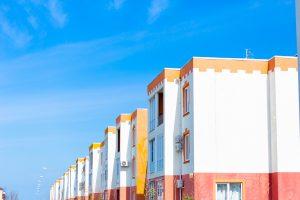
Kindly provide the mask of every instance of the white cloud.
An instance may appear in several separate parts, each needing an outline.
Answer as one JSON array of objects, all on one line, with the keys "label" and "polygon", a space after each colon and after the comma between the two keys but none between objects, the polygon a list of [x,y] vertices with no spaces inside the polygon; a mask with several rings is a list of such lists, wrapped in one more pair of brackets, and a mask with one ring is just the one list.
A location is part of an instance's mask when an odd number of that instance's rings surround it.
[{"label": "white cloud", "polygon": [[110,8],[112,8],[116,10],[120,9],[125,1],[126,0],[112,0],[110,4]]},{"label": "white cloud", "polygon": [[64,27],[67,21],[67,15],[64,11],[61,4],[58,0],[49,0],[46,5],[46,7],[49,11],[52,19],[55,24],[56,25],[61,28]]},{"label": "white cloud", "polygon": [[164,10],[166,10],[169,4],[169,1],[167,0],[152,0],[151,5],[148,12],[149,12],[148,15],[148,23],[152,23],[156,20],[158,19],[158,18]]},{"label": "white cloud", "polygon": [[32,37],[25,31],[18,29],[17,26],[13,25],[3,14],[0,14],[0,28],[3,34],[9,38],[14,44],[14,45],[18,47],[22,47],[26,45],[31,41]]}]

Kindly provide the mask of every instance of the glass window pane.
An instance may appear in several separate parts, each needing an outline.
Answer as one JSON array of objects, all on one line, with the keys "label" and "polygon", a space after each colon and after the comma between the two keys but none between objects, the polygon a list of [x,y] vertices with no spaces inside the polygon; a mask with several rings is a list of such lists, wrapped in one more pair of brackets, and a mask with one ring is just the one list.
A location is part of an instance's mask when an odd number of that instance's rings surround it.
[{"label": "glass window pane", "polygon": [[240,200],[242,199],[241,188],[241,183],[230,183],[229,198],[229,200]]},{"label": "glass window pane", "polygon": [[227,200],[227,184],[217,184],[217,195],[216,193],[217,198],[215,199],[220,200]]}]

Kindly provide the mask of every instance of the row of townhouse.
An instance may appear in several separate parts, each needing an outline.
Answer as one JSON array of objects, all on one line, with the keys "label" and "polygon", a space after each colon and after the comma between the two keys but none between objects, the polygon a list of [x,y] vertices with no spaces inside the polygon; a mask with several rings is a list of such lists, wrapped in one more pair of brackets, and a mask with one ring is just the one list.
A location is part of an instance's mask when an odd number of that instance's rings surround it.
[{"label": "row of townhouse", "polygon": [[60,178],[51,186],[50,193],[50,200],[81,200],[90,199],[95,200],[103,199],[107,200],[122,199],[132,199],[134,200],[145,199],[146,184],[147,178],[147,160],[148,156],[147,147],[147,121],[148,115],[146,109],[138,109],[130,114],[122,114],[117,117],[115,126],[108,126],[104,132],[104,140],[99,143],[92,143],[89,148],[89,156],[82,158],[78,158],[75,165],[71,165],[61,178]]},{"label": "row of townhouse", "polygon": [[[116,126],[106,128],[104,142],[91,144],[90,153],[85,164],[89,170],[84,172],[89,184],[85,186],[84,195],[86,199],[135,200],[133,199],[178,200],[196,199],[201,200],[270,200],[295,200],[300,199],[300,144],[299,117],[298,66],[296,57],[275,56],[270,59],[244,59],[193,57],[183,67],[176,69],[165,68],[147,87],[149,107],[148,112],[144,109],[139,109],[131,114],[122,114],[116,118]],[[78,166],[69,167],[66,190],[63,178],[58,180],[51,189],[51,200],[70,199],[80,199],[78,191],[82,182],[78,183]]]}]

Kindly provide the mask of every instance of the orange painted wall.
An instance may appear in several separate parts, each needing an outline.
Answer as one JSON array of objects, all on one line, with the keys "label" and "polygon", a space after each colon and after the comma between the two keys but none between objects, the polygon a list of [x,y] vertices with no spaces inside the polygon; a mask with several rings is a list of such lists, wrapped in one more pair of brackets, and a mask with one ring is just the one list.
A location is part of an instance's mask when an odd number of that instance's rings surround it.
[{"label": "orange painted wall", "polygon": [[136,169],[137,171],[135,179],[136,179],[136,195],[140,197],[144,196],[147,178],[147,170],[148,152],[147,145],[148,141],[147,136],[148,132],[147,130],[148,126],[147,123],[148,119],[148,114],[146,109],[138,109],[136,115],[137,113],[136,121],[137,119],[136,128],[137,132],[136,137]]}]

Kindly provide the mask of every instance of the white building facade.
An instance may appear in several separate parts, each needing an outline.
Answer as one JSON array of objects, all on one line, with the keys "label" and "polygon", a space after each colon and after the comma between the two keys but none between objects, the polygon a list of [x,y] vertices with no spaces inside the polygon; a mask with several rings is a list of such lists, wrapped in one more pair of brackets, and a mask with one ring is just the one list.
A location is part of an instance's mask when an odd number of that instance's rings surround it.
[{"label": "white building facade", "polygon": [[76,163],[75,183],[75,199],[78,200],[83,200],[88,199],[88,195],[86,195],[85,190],[86,185],[85,170],[85,166],[86,158],[84,157],[82,158],[77,158]]},{"label": "white building facade", "polygon": [[90,145],[89,150],[89,187],[88,185],[89,191],[89,199],[93,199],[92,200],[101,198],[100,197],[101,189],[101,183],[100,185],[101,177],[101,168],[99,164],[100,164],[100,151],[103,145],[102,143],[94,143]]},{"label": "white building facade", "polygon": [[293,57],[276,57],[269,60],[241,59],[203,58],[194,57],[180,69],[165,69],[148,85],[149,103],[149,164],[148,175],[150,187],[155,188],[155,199],[175,199],[191,197],[195,199],[266,199],[300,199],[300,136],[299,132],[297,59]]}]

